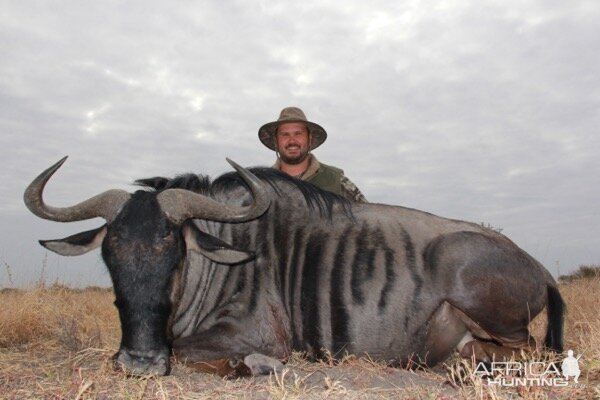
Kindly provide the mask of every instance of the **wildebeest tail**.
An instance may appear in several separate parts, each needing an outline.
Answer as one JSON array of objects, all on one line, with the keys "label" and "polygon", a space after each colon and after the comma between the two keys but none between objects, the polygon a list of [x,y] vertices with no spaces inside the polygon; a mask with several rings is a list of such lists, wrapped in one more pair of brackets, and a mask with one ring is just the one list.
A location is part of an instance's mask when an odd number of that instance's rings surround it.
[{"label": "wildebeest tail", "polygon": [[563,331],[565,306],[564,302],[556,286],[547,285],[548,295],[547,312],[548,322],[545,341],[545,347],[560,353],[563,351]]}]

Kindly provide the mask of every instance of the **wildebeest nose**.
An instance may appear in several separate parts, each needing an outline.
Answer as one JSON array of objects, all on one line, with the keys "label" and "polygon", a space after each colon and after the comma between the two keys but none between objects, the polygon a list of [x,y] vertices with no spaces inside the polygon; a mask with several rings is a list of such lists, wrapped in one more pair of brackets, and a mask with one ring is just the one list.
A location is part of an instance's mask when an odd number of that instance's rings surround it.
[{"label": "wildebeest nose", "polygon": [[168,352],[157,350],[142,351],[136,350],[130,350],[122,347],[115,356],[114,362],[115,368],[124,370],[127,374],[136,376],[141,375],[168,375],[170,371],[170,364]]}]

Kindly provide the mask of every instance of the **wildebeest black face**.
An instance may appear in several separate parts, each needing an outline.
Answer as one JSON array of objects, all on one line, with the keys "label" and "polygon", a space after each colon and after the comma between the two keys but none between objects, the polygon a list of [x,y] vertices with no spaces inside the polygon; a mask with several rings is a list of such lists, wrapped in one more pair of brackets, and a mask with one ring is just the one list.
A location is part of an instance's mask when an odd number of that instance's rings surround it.
[{"label": "wildebeest black face", "polygon": [[169,287],[173,271],[183,260],[185,253],[185,245],[179,227],[167,218],[156,199],[156,193],[139,191],[134,193],[113,222],[109,225],[102,246],[102,255],[112,278],[122,329],[121,345],[116,357],[116,363],[133,374],[165,374],[169,372],[169,344],[167,340],[167,322],[170,314]]},{"label": "wildebeest black face", "polygon": [[122,190],[110,190],[71,207],[59,208],[48,206],[41,200],[45,184],[66,159],[66,157],[42,173],[25,190],[24,200],[28,208],[39,217],[67,223],[102,216],[108,223],[97,229],[80,233],[60,240],[40,241],[46,248],[63,255],[80,255],[102,245],[102,255],[112,278],[122,329],[122,342],[115,359],[118,365],[133,375],[156,374],[166,374],[170,371],[169,331],[168,323],[171,310],[170,297],[173,273],[185,260],[187,251],[196,251],[217,263],[234,264],[251,258],[252,254],[234,249],[217,238],[199,231],[189,219],[200,219],[225,222],[243,222],[257,218],[268,209],[270,201],[262,183],[250,172],[228,160],[241,176],[251,190],[254,200],[250,206],[237,207],[219,203],[211,198],[184,189],[171,189],[155,192],[138,191],[132,195]]}]

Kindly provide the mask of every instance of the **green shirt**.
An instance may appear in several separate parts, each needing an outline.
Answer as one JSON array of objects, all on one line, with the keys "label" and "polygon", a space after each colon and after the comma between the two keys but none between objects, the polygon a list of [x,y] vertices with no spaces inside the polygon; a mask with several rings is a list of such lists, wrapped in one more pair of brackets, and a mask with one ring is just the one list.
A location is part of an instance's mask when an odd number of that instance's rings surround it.
[{"label": "green shirt", "polygon": [[[320,163],[315,156],[311,154],[308,169],[298,178],[311,183],[320,188],[342,196],[351,201],[358,202],[367,202],[365,197],[352,181],[350,181],[344,174],[343,170],[336,167]],[[280,160],[278,159],[273,168],[280,170]]]}]

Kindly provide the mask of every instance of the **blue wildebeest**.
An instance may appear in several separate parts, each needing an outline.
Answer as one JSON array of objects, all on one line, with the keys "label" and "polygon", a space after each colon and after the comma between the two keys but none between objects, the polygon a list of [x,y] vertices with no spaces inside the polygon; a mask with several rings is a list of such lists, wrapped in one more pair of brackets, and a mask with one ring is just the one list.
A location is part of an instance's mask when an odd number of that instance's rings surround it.
[{"label": "blue wildebeest", "polygon": [[536,261],[502,234],[473,223],[447,219],[409,208],[376,204],[356,204],[268,168],[247,170],[230,161],[237,173],[228,173],[211,182],[206,176],[186,175],[174,179],[152,178],[137,182],[147,187],[132,194],[121,190],[110,190],[69,208],[48,207],[41,198],[46,183],[67,157],[40,174],[27,188],[24,198],[29,209],[41,218],[65,222],[104,217],[106,225],[59,240],[41,241],[42,246],[63,255],[79,255],[100,246],[112,280],[122,328],[122,341],[114,361],[132,374],[168,374],[171,353],[180,360],[225,374],[260,373],[279,366],[273,359],[285,359],[294,349],[319,358],[326,351],[335,356],[352,353],[401,364],[412,362],[433,366],[454,351],[485,361],[533,345],[527,324],[546,307],[549,318],[545,346],[561,352],[564,305],[552,276]]}]

